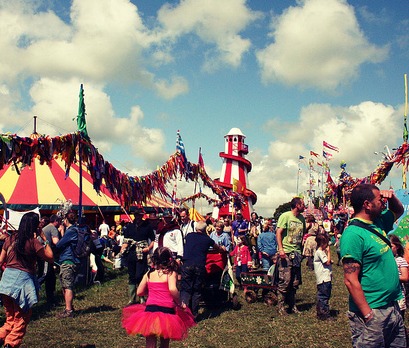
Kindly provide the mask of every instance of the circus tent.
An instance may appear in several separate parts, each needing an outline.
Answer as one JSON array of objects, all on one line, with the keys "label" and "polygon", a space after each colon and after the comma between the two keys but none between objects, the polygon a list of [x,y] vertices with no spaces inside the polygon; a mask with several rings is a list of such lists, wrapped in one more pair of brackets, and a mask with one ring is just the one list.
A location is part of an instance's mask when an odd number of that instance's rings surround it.
[{"label": "circus tent", "polygon": [[[5,165],[0,172],[0,191],[3,195],[10,209],[17,210],[29,210],[37,207],[41,210],[58,210],[63,203],[69,200],[72,202],[74,208],[78,207],[79,197],[79,166],[75,164],[72,165],[68,175],[66,173],[63,160],[57,158],[52,161],[50,166],[41,163],[36,158],[30,165],[19,168],[13,165]],[[103,184],[99,194],[94,190],[91,177],[83,165],[82,176],[82,189],[83,193],[82,198],[82,204],[84,211],[96,211],[100,210],[108,213],[119,213],[123,212],[120,202],[111,195],[106,187]],[[172,208],[172,204],[161,198],[153,196],[143,206],[147,209]]]}]

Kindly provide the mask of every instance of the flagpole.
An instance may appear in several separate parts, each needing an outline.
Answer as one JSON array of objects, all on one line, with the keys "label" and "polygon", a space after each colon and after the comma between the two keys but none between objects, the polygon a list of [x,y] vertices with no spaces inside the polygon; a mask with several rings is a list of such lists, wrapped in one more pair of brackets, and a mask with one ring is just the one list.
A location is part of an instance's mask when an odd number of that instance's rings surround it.
[{"label": "flagpole", "polygon": [[[408,101],[408,89],[407,78],[407,74],[404,74],[404,80],[405,96],[404,117],[404,127],[403,138],[404,144],[406,144],[408,139],[407,121]],[[402,168],[402,189],[406,189],[407,187],[406,177],[407,165],[403,165]]]},{"label": "flagpole", "polygon": [[[198,177],[195,181],[194,188],[194,193],[193,191],[194,196],[196,193],[197,185]],[[192,206],[194,210],[195,208],[195,199],[192,200]],[[199,147],[199,159],[200,157],[201,151],[201,147]]]},{"label": "flagpole", "polygon": [[299,158],[297,173],[296,188],[296,194],[298,197],[299,191],[299,184],[300,168],[300,160]]},{"label": "flagpole", "polygon": [[79,102],[77,121],[78,134],[79,138],[78,145],[79,169],[79,202],[78,211],[79,217],[82,217],[82,212],[83,208],[82,204],[83,188],[83,183],[82,152],[82,142],[83,138],[88,138],[88,135],[86,127],[85,113],[84,92],[83,88],[83,84],[80,85]]},{"label": "flagpole", "polygon": [[82,148],[81,144],[82,138],[81,133],[79,133],[80,137],[79,138],[78,153],[79,151],[79,207],[78,209],[79,213],[79,217],[82,217],[82,200],[83,188],[83,184],[82,175],[83,177],[82,168],[82,155],[81,157]]}]

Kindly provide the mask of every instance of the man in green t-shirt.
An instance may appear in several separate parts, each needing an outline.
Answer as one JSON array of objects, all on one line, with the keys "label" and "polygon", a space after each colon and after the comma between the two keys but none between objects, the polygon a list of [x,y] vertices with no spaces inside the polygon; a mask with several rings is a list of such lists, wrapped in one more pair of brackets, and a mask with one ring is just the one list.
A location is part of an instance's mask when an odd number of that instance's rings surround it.
[{"label": "man in green t-shirt", "polygon": [[277,263],[279,276],[278,289],[278,311],[281,316],[287,313],[285,305],[288,305],[288,311],[294,313],[299,313],[295,303],[295,299],[296,291],[301,283],[301,261],[302,257],[301,252],[302,239],[306,228],[305,220],[301,213],[305,210],[305,205],[303,199],[299,197],[294,197],[290,203],[291,210],[280,215],[277,224],[276,234],[279,256]]},{"label": "man in green t-shirt", "polygon": [[[397,266],[391,248],[387,245],[386,233],[392,229],[394,221],[404,212],[402,204],[391,190],[380,191],[376,186],[368,184],[360,184],[353,189],[350,200],[354,211],[354,217],[342,235],[340,249],[344,272],[344,282],[350,295],[348,316],[352,333],[352,341],[353,347],[406,347],[406,338],[404,324],[396,301],[402,297]],[[385,211],[385,199],[388,203],[388,209]]]}]

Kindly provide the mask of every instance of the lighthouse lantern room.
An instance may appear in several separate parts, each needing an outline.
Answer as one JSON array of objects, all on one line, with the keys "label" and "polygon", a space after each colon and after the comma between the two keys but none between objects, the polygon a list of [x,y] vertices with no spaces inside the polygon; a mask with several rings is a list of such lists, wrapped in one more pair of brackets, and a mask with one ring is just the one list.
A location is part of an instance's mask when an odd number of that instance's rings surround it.
[{"label": "lighthouse lantern room", "polygon": [[[250,219],[250,215],[253,210],[253,204],[256,204],[257,197],[255,193],[249,189],[249,184],[247,174],[251,171],[252,165],[244,156],[248,154],[248,147],[244,142],[246,137],[239,128],[232,128],[225,136],[225,150],[219,154],[223,161],[222,169],[220,178],[215,180],[217,184],[223,187],[223,188],[233,190],[233,187],[245,197],[245,203],[239,208],[246,219]],[[225,205],[219,211],[219,216],[228,216],[235,213],[235,207]]]}]

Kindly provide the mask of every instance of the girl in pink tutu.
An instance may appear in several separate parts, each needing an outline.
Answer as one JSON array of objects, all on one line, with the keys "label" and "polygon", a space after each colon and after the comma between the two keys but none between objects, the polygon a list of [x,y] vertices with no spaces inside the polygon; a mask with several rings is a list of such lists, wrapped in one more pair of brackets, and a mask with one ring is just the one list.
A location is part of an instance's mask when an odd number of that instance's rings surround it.
[{"label": "girl in pink tutu", "polygon": [[160,348],[165,348],[169,347],[170,339],[175,340],[182,340],[187,337],[188,329],[195,325],[194,318],[190,311],[185,305],[180,303],[179,296],[179,292],[176,285],[177,281],[177,271],[178,265],[172,256],[172,252],[167,247],[159,247],[155,251],[152,257],[152,261],[154,268],[147,272],[138,287],[137,292],[137,296],[148,296],[145,304],[137,304],[125,307],[123,311],[122,325],[130,336],[139,334],[146,337],[146,348],[156,347],[158,336],[160,339]]}]

